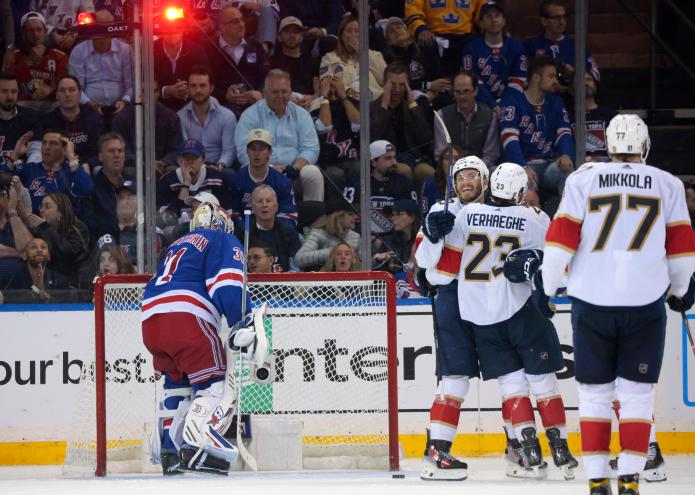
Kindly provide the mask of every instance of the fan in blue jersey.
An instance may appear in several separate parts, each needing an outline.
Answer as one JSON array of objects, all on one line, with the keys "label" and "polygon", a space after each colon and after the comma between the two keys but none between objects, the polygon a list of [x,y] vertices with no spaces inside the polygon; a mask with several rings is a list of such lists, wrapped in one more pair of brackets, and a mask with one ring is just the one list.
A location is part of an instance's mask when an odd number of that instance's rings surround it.
[{"label": "fan in blue jersey", "polygon": [[557,75],[555,63],[547,57],[536,57],[530,62],[528,84],[524,92],[508,91],[501,100],[500,128],[504,160],[524,166],[529,177],[529,189],[536,191],[542,188],[555,190],[561,195],[567,175],[574,170],[573,158],[575,153],[574,141],[567,112],[561,98],[552,91],[557,82]]},{"label": "fan in blue jersey", "polygon": [[[528,39],[524,43],[524,49],[529,60],[534,57],[543,55],[554,59],[558,65],[560,85],[555,89],[562,93],[566,93],[574,75],[575,59],[575,40],[565,34],[567,23],[567,16],[563,0],[544,0],[540,7],[540,19],[544,32]],[[586,71],[591,73],[596,80],[600,81],[600,75],[598,67],[586,47]]]},{"label": "fan in blue jersey", "polygon": [[495,107],[508,87],[522,92],[526,84],[527,74],[527,60],[522,43],[512,38],[504,36],[505,18],[502,8],[499,4],[490,2],[481,7],[481,23],[484,34],[473,39],[464,47],[463,68],[475,74],[479,82],[477,99],[491,107]]},{"label": "fan in blue jersey", "polygon": [[[223,436],[233,417],[233,401],[227,400],[225,394],[225,375],[227,366],[224,346],[218,334],[225,316],[228,325],[234,325],[229,343],[237,347],[253,347],[255,333],[253,326],[242,328],[248,320],[242,315],[243,257],[242,246],[233,234],[233,221],[222,208],[209,203],[202,203],[196,210],[191,221],[191,231],[172,243],[167,250],[156,274],[145,287],[142,309],[142,331],[144,344],[152,354],[156,378],[165,377],[152,442],[152,460],[161,463],[165,475],[178,474],[184,469],[225,475],[239,453]],[[249,299],[245,308],[251,308]]]},{"label": "fan in blue jersey", "polygon": [[277,217],[296,226],[297,218],[297,208],[291,181],[283,174],[270,166],[269,161],[272,151],[272,137],[266,129],[252,129],[248,134],[246,151],[249,158],[249,165],[240,169],[237,174],[233,175],[230,180],[230,186],[232,194],[232,210],[238,214],[244,210],[251,208],[251,196],[255,188],[262,184],[268,185],[275,191],[279,207]]}]

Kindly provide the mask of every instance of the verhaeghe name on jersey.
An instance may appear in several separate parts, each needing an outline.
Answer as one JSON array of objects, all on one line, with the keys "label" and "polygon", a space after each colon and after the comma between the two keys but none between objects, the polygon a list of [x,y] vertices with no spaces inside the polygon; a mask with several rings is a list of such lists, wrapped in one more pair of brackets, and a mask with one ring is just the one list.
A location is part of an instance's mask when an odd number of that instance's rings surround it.
[{"label": "verhaeghe name on jersey", "polygon": [[628,187],[640,189],[652,189],[652,177],[648,175],[642,175],[634,173],[622,172],[616,173],[599,173],[599,188],[624,187]]},{"label": "verhaeghe name on jersey", "polygon": [[517,230],[521,231],[525,230],[526,218],[497,214],[491,213],[471,213],[466,215],[468,226],[487,227],[491,227]]}]

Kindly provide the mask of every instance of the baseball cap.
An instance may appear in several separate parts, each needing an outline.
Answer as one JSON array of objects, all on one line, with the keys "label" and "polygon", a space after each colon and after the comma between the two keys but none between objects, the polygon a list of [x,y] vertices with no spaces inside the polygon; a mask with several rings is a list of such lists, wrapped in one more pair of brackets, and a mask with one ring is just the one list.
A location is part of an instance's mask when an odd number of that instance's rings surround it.
[{"label": "baseball cap", "polygon": [[389,28],[390,27],[395,24],[401,24],[405,27],[406,25],[402,18],[396,17],[391,17],[386,20],[386,21],[382,23],[382,28],[384,36],[386,36]]},{"label": "baseball cap", "polygon": [[134,179],[130,178],[126,178],[120,186],[116,188],[116,192],[117,194],[125,190],[131,191],[133,194],[137,194],[136,187],[136,183]]},{"label": "baseball cap", "polygon": [[205,154],[205,150],[203,145],[200,141],[193,139],[188,139],[183,141],[179,147],[179,155],[187,154],[191,154],[197,157],[203,156]]},{"label": "baseball cap", "polygon": [[420,208],[417,202],[413,200],[409,199],[401,199],[395,201],[392,207],[392,212],[397,212],[402,211],[413,215],[417,218],[421,217],[420,216]]},{"label": "baseball cap", "polygon": [[32,11],[33,12],[29,12],[23,16],[22,17],[20,23],[20,27],[24,28],[25,23],[31,20],[37,20],[43,23],[44,27],[47,27],[46,21],[44,17],[41,13]]},{"label": "baseball cap", "polygon": [[503,15],[504,15],[504,11],[501,5],[497,2],[489,0],[489,1],[482,6],[480,10],[480,16],[481,20],[492,8],[496,9]]},{"label": "baseball cap", "polygon": [[201,191],[196,194],[192,196],[188,196],[184,199],[184,203],[188,206],[192,206],[193,201],[198,201],[202,203],[210,203],[217,206],[221,206],[219,202],[215,195],[208,191]]},{"label": "baseball cap", "polygon": [[371,143],[369,147],[370,155],[370,159],[377,159],[387,153],[396,151],[395,146],[388,141],[384,140],[378,140]]},{"label": "baseball cap", "polygon": [[268,145],[268,146],[272,146],[272,137],[268,131],[264,129],[254,129],[250,130],[248,136],[247,141],[247,145],[255,141],[259,141],[264,143]]},{"label": "baseball cap", "polygon": [[285,27],[292,25],[295,25],[302,29],[304,28],[302,21],[296,17],[292,16],[287,16],[280,21],[278,29],[278,32],[282,31]]}]

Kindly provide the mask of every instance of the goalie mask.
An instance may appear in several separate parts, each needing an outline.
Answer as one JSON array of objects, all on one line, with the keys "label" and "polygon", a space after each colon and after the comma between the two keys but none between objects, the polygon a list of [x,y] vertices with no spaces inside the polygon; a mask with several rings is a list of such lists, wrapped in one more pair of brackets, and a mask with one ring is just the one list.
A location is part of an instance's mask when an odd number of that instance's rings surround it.
[{"label": "goalie mask", "polygon": [[622,114],[614,117],[610,122],[606,130],[606,136],[607,150],[609,155],[620,154],[639,154],[643,163],[648,155],[650,147],[650,140],[647,126],[639,116],[634,114]]},{"label": "goalie mask", "polygon": [[492,174],[490,180],[491,195],[495,198],[506,200],[510,200],[517,204],[521,203],[527,189],[528,179],[526,172],[520,165],[514,163],[506,162],[499,165]]},{"label": "goalie mask", "polygon": [[198,227],[202,227],[211,230],[216,230],[225,232],[231,234],[234,232],[234,225],[232,220],[228,213],[219,206],[208,203],[201,203],[195,211],[189,225],[191,231]]},{"label": "goalie mask", "polygon": [[[452,169],[452,187],[459,199],[463,203],[471,203],[479,201],[481,197],[484,197],[486,191],[489,183],[489,172],[485,163],[479,158],[473,155],[471,155],[460,159],[455,162]],[[472,199],[465,199],[461,196],[465,195],[457,188],[457,174],[467,169],[478,171],[478,176],[480,180],[481,191],[479,195]]]}]

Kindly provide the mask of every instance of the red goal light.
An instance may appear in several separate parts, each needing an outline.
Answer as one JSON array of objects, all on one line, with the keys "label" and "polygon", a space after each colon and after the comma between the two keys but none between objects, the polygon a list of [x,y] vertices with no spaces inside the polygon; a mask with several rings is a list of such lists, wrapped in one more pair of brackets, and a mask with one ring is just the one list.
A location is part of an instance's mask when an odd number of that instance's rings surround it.
[{"label": "red goal light", "polygon": [[178,20],[183,20],[185,16],[183,7],[169,6],[164,8],[164,17],[166,21],[173,22],[180,21]]},{"label": "red goal light", "polygon": [[77,18],[77,24],[80,26],[88,25],[93,24],[97,21],[95,21],[94,13],[90,12],[80,12]]}]

